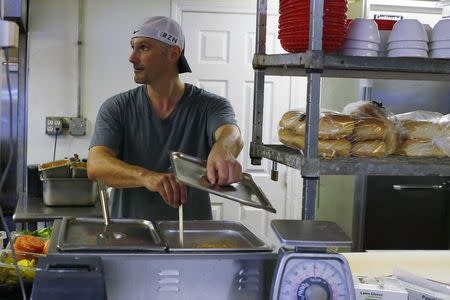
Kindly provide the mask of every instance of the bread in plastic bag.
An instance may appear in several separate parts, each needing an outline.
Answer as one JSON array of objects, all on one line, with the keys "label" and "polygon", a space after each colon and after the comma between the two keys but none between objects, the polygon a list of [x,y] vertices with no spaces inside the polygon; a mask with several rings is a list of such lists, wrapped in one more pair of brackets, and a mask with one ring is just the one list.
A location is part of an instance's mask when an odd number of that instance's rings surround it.
[{"label": "bread in plastic bag", "polygon": [[[394,153],[398,143],[398,137],[396,128],[394,123],[395,119],[394,115],[383,107],[380,103],[373,101],[357,101],[348,104],[343,108],[343,113],[352,116],[355,121],[355,126],[353,134],[347,138],[352,142],[352,147],[356,147],[351,152],[353,156],[364,157],[382,157]],[[374,152],[369,152],[367,151],[372,148]],[[360,142],[368,142],[365,144],[360,144]],[[380,146],[384,144],[384,147]]]},{"label": "bread in plastic bag", "polygon": [[349,137],[353,141],[361,141],[380,140],[384,140],[387,134],[389,126],[388,122],[374,117],[365,117],[359,118],[355,117],[355,128],[353,134]]},{"label": "bread in plastic bag", "polygon": [[393,114],[385,109],[380,102],[372,101],[365,101],[361,100],[354,102],[350,103],[345,106],[342,112],[343,114],[352,116],[357,117],[373,117],[379,119],[389,119]]},{"label": "bread in plastic bag", "polygon": [[382,140],[367,140],[369,141],[364,141],[356,142],[352,143],[351,150],[350,149],[351,156],[358,157],[383,157],[387,155],[386,152],[387,152],[386,143]]},{"label": "bread in plastic bag", "polygon": [[[320,113],[319,126],[319,139],[324,140],[337,140],[342,139],[353,133],[354,127],[354,120],[350,116],[332,111],[323,111]],[[292,110],[285,113],[282,117],[279,123],[280,128],[292,131],[301,136],[305,136],[306,126],[306,114],[305,110],[298,109],[300,110]]]},{"label": "bread in plastic bag", "polygon": [[[344,139],[337,140],[318,140],[318,148],[319,156],[326,158],[332,158],[337,156],[341,157],[345,157],[350,155],[351,144],[348,140]],[[293,131],[280,128],[278,133],[279,135],[279,140],[284,144],[289,147],[301,150],[305,150],[305,137],[300,135]]]},{"label": "bread in plastic bag", "polygon": [[414,139],[410,139],[406,140],[403,140],[399,145],[396,150],[396,154],[404,156],[417,157],[445,157],[450,155],[441,150],[437,143],[433,142],[432,140]]},{"label": "bread in plastic bag", "polygon": [[400,143],[397,149],[396,154],[400,155],[422,157],[450,157],[450,115],[443,115],[437,112],[425,111],[414,111],[396,115],[396,124],[400,139]]},{"label": "bread in plastic bag", "polygon": [[401,139],[431,139],[448,136],[450,135],[450,131],[447,123],[443,122],[443,115],[437,112],[423,111],[413,111],[405,113],[396,115],[396,125]]}]

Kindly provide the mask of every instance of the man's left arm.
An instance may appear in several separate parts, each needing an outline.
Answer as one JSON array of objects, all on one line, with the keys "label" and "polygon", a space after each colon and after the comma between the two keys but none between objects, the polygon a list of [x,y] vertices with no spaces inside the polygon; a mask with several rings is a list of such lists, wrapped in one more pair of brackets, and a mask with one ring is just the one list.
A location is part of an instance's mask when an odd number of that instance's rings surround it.
[{"label": "man's left arm", "polygon": [[239,128],[233,124],[224,124],[215,131],[214,136],[216,141],[213,146],[209,154],[207,161],[207,177],[211,184],[228,185],[232,183],[239,182],[242,178],[242,168],[240,164],[236,159],[243,147],[243,142]]}]

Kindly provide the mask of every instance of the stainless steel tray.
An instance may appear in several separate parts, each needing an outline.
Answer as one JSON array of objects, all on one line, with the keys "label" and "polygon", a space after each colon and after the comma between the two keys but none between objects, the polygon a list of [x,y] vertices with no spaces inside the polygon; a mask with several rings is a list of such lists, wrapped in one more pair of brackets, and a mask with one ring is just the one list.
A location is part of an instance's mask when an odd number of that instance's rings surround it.
[{"label": "stainless steel tray", "polygon": [[94,205],[98,195],[97,188],[97,184],[87,178],[45,178],[41,175],[41,180],[43,184],[43,200],[45,205],[50,206],[92,206]]},{"label": "stainless steel tray", "polygon": [[178,180],[185,184],[234,201],[250,206],[263,209],[276,214],[276,211],[273,207],[260,188],[254,182],[250,174],[246,173],[243,173],[243,178],[240,182],[227,186],[212,185],[206,178],[206,162],[197,158],[178,152],[172,152],[170,156],[171,157],[172,167]]},{"label": "stainless steel tray", "polygon": [[87,163],[83,162],[73,162],[71,165],[71,174],[72,178],[87,178]]},{"label": "stainless steel tray", "polygon": [[204,251],[213,252],[233,252],[256,251],[269,251],[273,250],[242,224],[238,222],[226,221],[187,221],[183,222],[184,230],[183,246],[180,245],[179,234],[179,225],[178,221],[161,221],[157,222],[157,228],[163,240],[165,240],[169,248],[169,252],[189,251],[190,252]]},{"label": "stainless steel tray", "polygon": [[336,223],[328,221],[314,220],[294,220],[280,219],[280,220],[271,220],[271,226],[275,234],[280,241],[282,246],[287,248],[289,247],[312,248],[318,249],[318,248],[341,247],[351,247],[352,243],[351,239],[346,234]]},{"label": "stainless steel tray", "polygon": [[132,219],[112,219],[109,226],[104,225],[103,219],[97,218],[72,218],[64,217],[62,220],[57,244],[57,248],[61,251],[165,251],[167,247],[155,229],[152,222],[146,220]]},{"label": "stainless steel tray", "polygon": [[71,177],[70,168],[70,161],[67,159],[63,160],[61,160],[45,163],[39,164],[38,167],[38,171],[40,171],[44,179],[45,178],[69,178]]}]

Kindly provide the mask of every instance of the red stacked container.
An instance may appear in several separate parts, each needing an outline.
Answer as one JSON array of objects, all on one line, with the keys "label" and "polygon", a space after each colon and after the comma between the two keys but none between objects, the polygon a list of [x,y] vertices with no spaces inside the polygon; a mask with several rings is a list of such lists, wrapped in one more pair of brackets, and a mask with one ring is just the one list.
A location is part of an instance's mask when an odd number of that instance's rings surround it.
[{"label": "red stacked container", "polygon": [[[309,20],[310,0],[280,0],[279,11],[279,38],[283,49],[289,52],[303,52],[308,49],[309,39]],[[341,48],[346,33],[347,5],[347,0],[324,0],[323,31],[323,50],[326,52],[332,52]]]}]

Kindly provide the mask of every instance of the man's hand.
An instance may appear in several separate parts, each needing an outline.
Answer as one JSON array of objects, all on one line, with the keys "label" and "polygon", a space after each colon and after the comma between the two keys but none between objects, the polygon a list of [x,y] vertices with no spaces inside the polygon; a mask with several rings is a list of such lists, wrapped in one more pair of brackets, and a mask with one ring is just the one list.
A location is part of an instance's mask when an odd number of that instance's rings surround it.
[{"label": "man's hand", "polygon": [[216,129],[215,136],[216,141],[209,154],[207,161],[207,177],[210,183],[222,185],[229,185],[232,183],[239,182],[242,178],[242,167],[236,159],[243,146],[243,142],[241,137],[239,128],[235,125],[231,124],[226,124]]},{"label": "man's hand", "polygon": [[239,162],[235,158],[231,152],[224,147],[219,143],[215,143],[208,157],[207,162],[207,178],[211,184],[216,184],[224,186],[232,183],[239,182],[242,178],[242,168]]},{"label": "man's hand", "polygon": [[149,190],[154,192],[158,192],[166,203],[171,206],[177,208],[182,204],[185,204],[187,201],[187,191],[186,186],[182,184],[177,181],[175,176],[171,173],[163,173],[151,172],[144,180],[144,186]]},{"label": "man's hand", "polygon": [[178,183],[175,177],[172,173],[160,173],[149,170],[142,167],[128,164],[118,159],[116,154],[109,148],[102,146],[96,146],[89,149],[88,166],[88,177],[93,181],[100,180],[109,186],[117,188],[127,188],[144,187],[153,192],[158,192],[166,203],[176,208],[181,204],[187,203],[187,190],[185,185]]}]

